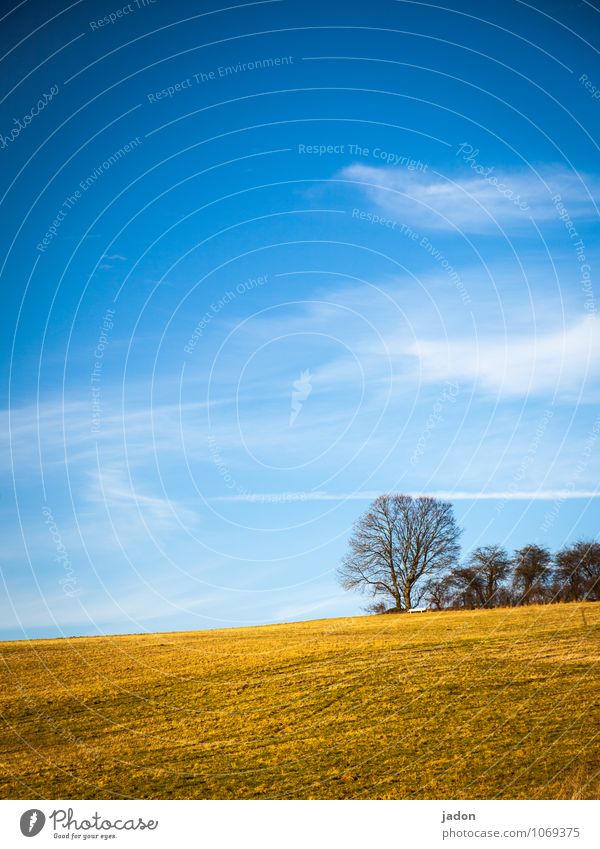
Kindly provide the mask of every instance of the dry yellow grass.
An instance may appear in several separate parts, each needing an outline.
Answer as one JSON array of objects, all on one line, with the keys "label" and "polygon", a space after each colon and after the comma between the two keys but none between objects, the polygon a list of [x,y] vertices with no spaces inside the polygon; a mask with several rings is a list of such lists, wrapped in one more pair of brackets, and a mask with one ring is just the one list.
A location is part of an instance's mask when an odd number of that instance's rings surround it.
[{"label": "dry yellow grass", "polygon": [[573,604],[515,609],[352,618],[220,631],[0,643],[2,732],[0,790],[4,798],[555,798],[592,796],[598,790],[600,710],[598,665],[600,604]]}]

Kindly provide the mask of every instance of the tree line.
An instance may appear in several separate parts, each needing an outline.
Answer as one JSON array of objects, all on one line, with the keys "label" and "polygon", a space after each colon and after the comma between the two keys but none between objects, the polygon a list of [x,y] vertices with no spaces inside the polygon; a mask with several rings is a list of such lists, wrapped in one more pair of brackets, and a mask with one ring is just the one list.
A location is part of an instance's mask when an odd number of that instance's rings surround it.
[{"label": "tree line", "polygon": [[372,596],[373,601],[367,609],[375,613],[407,611],[424,605],[433,609],[468,609],[588,600],[600,600],[600,543],[594,540],[581,540],[554,553],[544,546],[536,544],[525,545],[511,554],[501,545],[478,546],[461,563],[459,541],[461,532],[450,503],[434,498],[392,494],[379,496],[353,526],[348,552],[338,571],[342,587]]}]

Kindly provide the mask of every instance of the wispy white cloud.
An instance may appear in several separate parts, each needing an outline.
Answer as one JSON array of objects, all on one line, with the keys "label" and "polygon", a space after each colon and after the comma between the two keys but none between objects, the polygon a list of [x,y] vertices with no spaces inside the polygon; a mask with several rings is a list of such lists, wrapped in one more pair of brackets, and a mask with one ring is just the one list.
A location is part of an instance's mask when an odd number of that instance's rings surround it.
[{"label": "wispy white cloud", "polygon": [[126,459],[129,464],[145,463],[157,453],[180,450],[181,420],[185,420],[185,432],[190,438],[195,434],[200,435],[205,443],[208,429],[199,423],[192,425],[189,420],[221,402],[165,403],[150,404],[134,400],[121,410],[121,400],[113,396],[108,388],[101,401],[100,426],[96,433],[92,428],[92,408],[90,403],[65,397],[42,401],[0,411],[0,467],[7,469],[12,465],[21,472],[41,462],[44,468],[96,459],[96,445],[100,448],[104,460]]},{"label": "wispy white cloud", "polygon": [[[600,320],[592,316],[562,328],[534,334],[516,336],[512,334],[510,338],[492,337],[478,339],[455,337],[446,340],[422,338],[402,349],[401,354],[410,353],[419,359],[422,380],[435,383],[446,379],[472,381],[480,388],[509,396],[523,396],[556,393],[562,399],[576,397],[586,384],[586,380],[600,376]],[[597,400],[588,395],[587,401]]]},{"label": "wispy white cloud", "polygon": [[[469,501],[492,500],[501,500],[530,501],[534,500],[553,501],[600,498],[600,487],[597,489],[545,489],[525,491],[508,490],[474,491],[457,491],[451,490],[429,491],[408,491],[403,493],[415,497],[428,496],[450,501],[465,500]],[[332,493],[321,491],[297,491],[299,492],[263,493],[251,493],[214,497],[213,501],[221,501],[280,504],[292,501],[371,501],[381,495],[381,491],[376,491],[341,493]]]},{"label": "wispy white cloud", "polygon": [[[166,537],[197,527],[203,515],[203,499],[222,495],[224,500],[259,504],[368,499],[400,479],[405,487],[442,487],[452,499],[510,498],[510,462],[517,466],[531,439],[526,423],[535,422],[535,412],[525,417],[522,428],[514,416],[514,401],[565,407],[577,400],[583,407],[583,421],[600,394],[600,318],[555,314],[543,304],[540,315],[513,321],[523,302],[522,294],[507,291],[502,322],[466,322],[462,308],[442,310],[438,317],[422,310],[422,299],[402,281],[387,281],[377,288],[360,286],[324,291],[322,312],[317,301],[260,323],[258,337],[240,335],[236,356],[224,363],[218,386],[224,394],[215,402],[174,403],[172,393],[158,393],[165,403],[149,405],[146,393],[127,394],[124,413],[120,396],[105,383],[100,434],[92,433],[91,403],[66,397],[13,410],[11,431],[4,445],[5,465],[10,468],[10,442],[17,470],[17,486],[24,496],[39,474],[38,433],[41,445],[41,466],[51,501],[70,486],[77,509],[100,519],[104,530],[112,517],[120,534],[129,523],[129,537],[143,537],[145,526]],[[556,417],[541,446],[536,471],[521,481],[523,498],[558,498],[579,451],[576,432],[558,452],[554,450],[562,437]],[[342,345],[311,347],[311,359],[292,348],[289,357],[268,357],[236,395],[239,366],[260,341],[287,334],[291,337],[308,327],[325,335],[333,316]],[[443,385],[449,380],[461,385],[457,403],[446,407],[422,462],[414,470],[408,463]],[[289,420],[290,388],[302,368],[310,368],[312,391],[290,435]],[[591,496],[598,470],[595,457],[578,483],[579,494],[567,493],[567,498]],[[358,316],[345,324],[330,305],[336,302],[343,307],[354,301]],[[544,492],[531,493],[547,470]],[[352,488],[378,488],[378,492],[352,493]],[[491,494],[477,492],[481,485],[495,489]],[[210,436],[215,438],[218,452],[210,451]],[[335,473],[339,488],[327,482]],[[404,311],[393,310],[394,297]],[[495,403],[492,424],[489,403]],[[328,492],[338,488],[348,496]],[[99,456],[102,472],[96,473]]]},{"label": "wispy white cloud", "polygon": [[361,164],[354,164],[343,169],[338,175],[343,179],[360,183],[362,192],[381,211],[414,228],[455,229],[467,232],[483,232],[496,231],[499,227],[510,230],[523,226],[531,217],[537,222],[554,221],[563,226],[552,198],[560,194],[562,204],[572,219],[596,219],[597,211],[594,204],[600,202],[600,181],[594,176],[578,175],[558,167],[546,169],[538,176],[531,171],[514,169],[482,176],[467,172],[444,176],[398,168],[374,167]]},{"label": "wispy white cloud", "polygon": [[103,504],[111,514],[115,514],[119,525],[124,521],[130,522],[132,517],[154,525],[156,523],[162,527],[182,527],[193,524],[197,519],[197,514],[180,501],[169,498],[165,493],[159,495],[146,493],[143,487],[135,485],[131,479],[127,479],[122,470],[114,467],[102,467],[93,475],[91,485],[88,489],[87,496],[88,501]]},{"label": "wispy white cloud", "polygon": [[600,380],[600,318],[593,314],[584,317],[556,315],[542,305],[539,312],[524,320],[523,309],[518,321],[511,321],[515,306],[508,296],[504,305],[503,327],[497,316],[495,323],[485,316],[481,323],[465,322],[464,316],[444,312],[444,324],[440,328],[430,316],[412,316],[410,305],[406,307],[404,317],[396,314],[384,304],[372,302],[366,314],[381,332],[376,335],[357,324],[348,334],[348,346],[353,355],[329,357],[313,370],[314,386],[324,388],[330,394],[364,383],[368,398],[387,395],[390,385],[394,386],[392,400],[406,403],[401,388],[426,384],[439,385],[447,381],[459,381],[486,395],[494,395],[500,399],[555,397],[558,402],[568,402],[576,398],[583,404],[597,403],[599,397],[593,386]]}]

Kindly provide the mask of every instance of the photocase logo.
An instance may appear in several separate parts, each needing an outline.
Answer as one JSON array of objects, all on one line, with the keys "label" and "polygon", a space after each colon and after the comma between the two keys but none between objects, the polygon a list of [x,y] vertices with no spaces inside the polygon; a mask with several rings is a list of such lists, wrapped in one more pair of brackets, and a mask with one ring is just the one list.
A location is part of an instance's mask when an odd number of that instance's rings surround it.
[{"label": "photocase logo", "polygon": [[290,427],[293,425],[302,408],[304,400],[305,402],[312,391],[312,385],[310,381],[311,376],[309,369],[301,372],[299,379],[293,382],[293,391],[291,397],[291,410],[289,422]]},{"label": "photocase logo", "polygon": [[38,809],[30,809],[23,813],[20,820],[20,828],[23,835],[29,837],[35,836],[40,833],[44,826],[46,818],[43,812]]}]

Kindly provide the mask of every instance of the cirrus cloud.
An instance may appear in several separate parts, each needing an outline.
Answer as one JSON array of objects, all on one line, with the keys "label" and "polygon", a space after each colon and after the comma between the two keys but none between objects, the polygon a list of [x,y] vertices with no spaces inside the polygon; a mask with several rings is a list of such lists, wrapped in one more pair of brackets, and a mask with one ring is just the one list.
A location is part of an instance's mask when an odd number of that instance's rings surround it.
[{"label": "cirrus cloud", "polygon": [[536,223],[554,221],[563,226],[553,199],[559,196],[571,219],[594,220],[598,215],[597,203],[600,199],[600,181],[594,176],[578,174],[561,167],[546,168],[538,174],[531,170],[508,169],[501,172],[486,168],[479,174],[469,169],[463,174],[446,176],[433,172],[416,172],[400,168],[374,167],[358,163],[345,168],[337,175],[342,179],[358,183],[365,196],[382,212],[414,227],[427,227],[439,230],[456,230],[478,233],[493,232],[501,228],[514,231],[533,219]]}]

